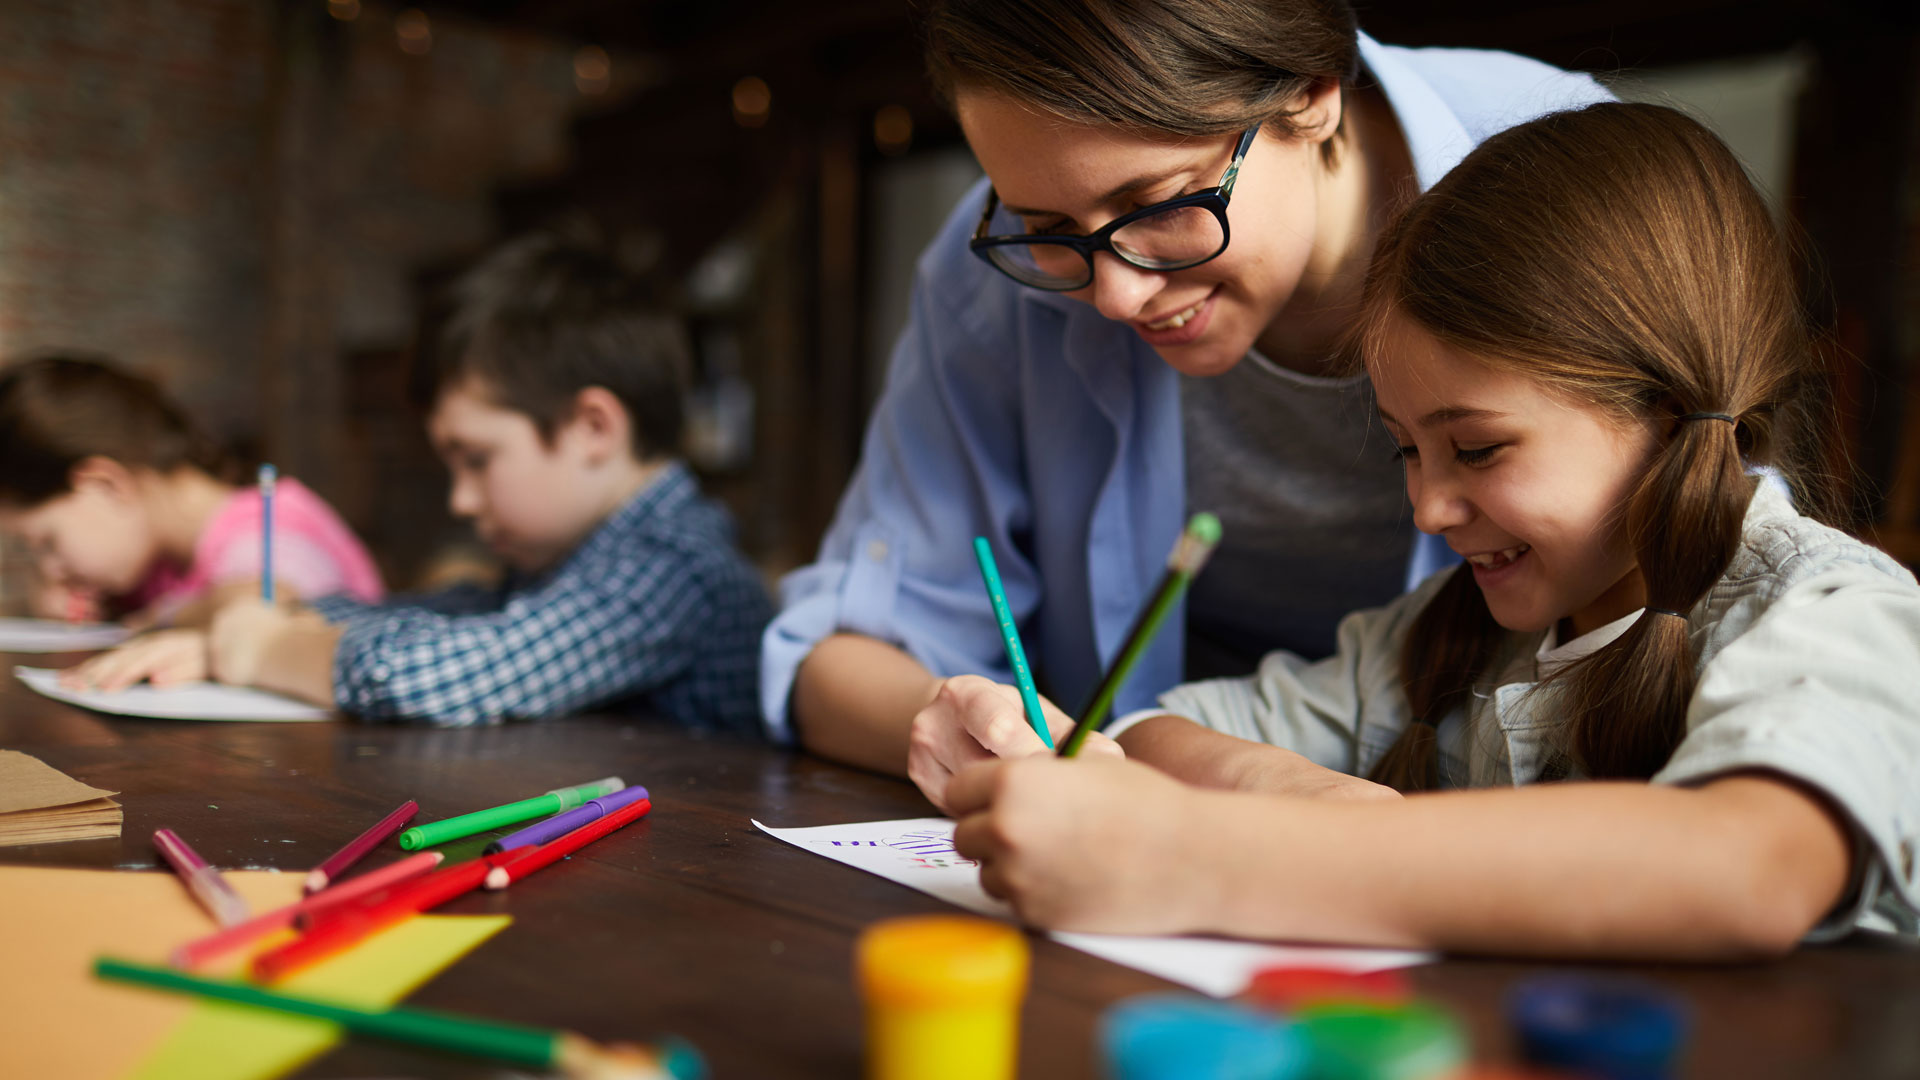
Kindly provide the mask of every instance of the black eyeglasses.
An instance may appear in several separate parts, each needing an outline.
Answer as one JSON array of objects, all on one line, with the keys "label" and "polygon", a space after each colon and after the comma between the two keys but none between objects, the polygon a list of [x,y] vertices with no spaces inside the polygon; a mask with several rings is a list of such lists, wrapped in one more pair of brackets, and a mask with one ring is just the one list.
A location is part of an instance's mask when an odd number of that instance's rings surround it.
[{"label": "black eyeglasses", "polygon": [[1227,248],[1230,235],[1226,211],[1241,164],[1260,128],[1258,124],[1243,131],[1224,175],[1217,186],[1150,205],[1121,216],[1088,236],[1017,233],[989,235],[994,225],[1019,226],[1018,218],[1000,207],[997,192],[990,189],[987,204],[969,247],[973,252],[1020,283],[1049,291],[1070,291],[1088,286],[1094,277],[1093,255],[1106,250],[1132,266],[1151,271],[1167,272],[1194,267],[1215,258]]}]

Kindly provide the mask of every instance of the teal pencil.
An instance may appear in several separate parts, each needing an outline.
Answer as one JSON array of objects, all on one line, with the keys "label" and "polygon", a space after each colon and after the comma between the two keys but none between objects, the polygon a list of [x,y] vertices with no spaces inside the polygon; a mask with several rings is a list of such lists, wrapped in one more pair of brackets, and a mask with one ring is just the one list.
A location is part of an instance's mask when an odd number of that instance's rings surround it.
[{"label": "teal pencil", "polygon": [[1220,539],[1222,526],[1213,514],[1202,512],[1193,516],[1169,556],[1165,572],[1155,593],[1140,613],[1115,659],[1067,738],[1061,742],[1058,752],[1059,757],[1075,757],[1087,734],[1101,725],[1118,691],[1193,577],[1198,574]]},{"label": "teal pencil", "polygon": [[1047,726],[1037,692],[989,542],[983,537],[975,537],[974,549],[996,619],[1022,699],[1028,721],[1048,749],[1054,749],[1054,744]]}]

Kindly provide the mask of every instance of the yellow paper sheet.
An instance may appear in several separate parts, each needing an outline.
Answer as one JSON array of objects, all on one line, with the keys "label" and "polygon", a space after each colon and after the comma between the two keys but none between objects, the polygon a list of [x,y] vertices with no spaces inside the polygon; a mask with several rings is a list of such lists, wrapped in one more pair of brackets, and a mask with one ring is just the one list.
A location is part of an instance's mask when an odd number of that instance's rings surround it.
[{"label": "yellow paper sheet", "polygon": [[[118,1080],[195,1007],[192,1000],[98,981],[90,974],[94,957],[104,954],[150,963],[165,963],[170,948],[218,929],[172,873],[0,866],[0,1077]],[[294,901],[298,897],[302,875],[235,870],[224,875],[257,912]]]},{"label": "yellow paper sheet", "polygon": [[[132,1076],[132,1080],[255,1080],[279,1076],[331,1047],[343,1034],[337,1024],[227,1003],[203,1002]],[[444,916],[421,915],[381,933],[353,948],[274,984],[277,990],[363,1006],[389,1006],[507,925],[510,915]]]},{"label": "yellow paper sheet", "polygon": [[[123,1080],[138,1066],[142,1077],[191,1076],[198,1080],[276,1076],[330,1046],[339,1034],[334,1026],[197,1001],[190,997],[94,979],[91,962],[100,954],[163,965],[171,948],[217,929],[211,918],[192,901],[174,874],[0,866],[0,1077]],[[507,924],[507,916],[418,916],[284,982],[291,989],[363,1004],[391,1004]],[[224,875],[257,912],[297,900],[303,875],[231,870]],[[209,1036],[221,1046],[218,1061],[203,1048]]]}]

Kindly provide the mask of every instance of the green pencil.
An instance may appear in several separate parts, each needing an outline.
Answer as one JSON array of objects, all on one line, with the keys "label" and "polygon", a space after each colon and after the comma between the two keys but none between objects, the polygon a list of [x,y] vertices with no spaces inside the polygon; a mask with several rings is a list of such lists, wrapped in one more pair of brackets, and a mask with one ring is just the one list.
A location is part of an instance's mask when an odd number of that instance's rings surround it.
[{"label": "green pencil", "polygon": [[200,978],[166,968],[141,965],[104,957],[95,960],[94,972],[97,977],[326,1020],[359,1034],[544,1069],[557,1069],[568,1077],[621,1078],[628,1080],[700,1080],[707,1074],[703,1059],[691,1046],[673,1039],[654,1049],[625,1045],[602,1046],[574,1033],[466,1017],[449,1013],[408,1008],[367,1009],[285,994],[240,982]]},{"label": "green pencil", "polygon": [[1054,749],[1054,743],[1047,726],[1036,688],[1012,614],[989,542],[985,537],[975,537],[974,548],[989,598],[1018,687],[1028,721],[1048,749]]},{"label": "green pencil", "polygon": [[1068,737],[1061,742],[1058,752],[1059,757],[1074,757],[1088,733],[1102,724],[1116,694],[1193,577],[1198,574],[1221,537],[1221,525],[1213,514],[1202,512],[1193,516],[1169,556],[1165,572],[1155,593],[1141,611],[1118,653]]},{"label": "green pencil", "polygon": [[551,791],[544,795],[411,828],[400,834],[399,843],[404,850],[414,850],[537,817],[556,813],[579,806],[588,801],[624,788],[625,782],[616,776],[590,783]]}]

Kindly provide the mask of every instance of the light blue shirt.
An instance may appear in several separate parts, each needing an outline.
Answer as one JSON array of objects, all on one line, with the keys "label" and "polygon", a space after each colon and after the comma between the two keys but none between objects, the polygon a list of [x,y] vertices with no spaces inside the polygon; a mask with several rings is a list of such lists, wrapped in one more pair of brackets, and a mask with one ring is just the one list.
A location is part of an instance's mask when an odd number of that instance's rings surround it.
[{"label": "light blue shirt", "polygon": [[[1079,707],[1122,642],[1139,607],[1156,584],[1184,518],[1186,501],[1178,376],[1127,325],[1105,319],[1089,304],[1016,284],[974,256],[966,246],[986,198],[984,179],[959,204],[919,262],[908,325],[893,350],[887,384],[868,427],[861,460],[815,561],[782,581],[782,610],[763,636],[761,694],[768,733],[778,741],[792,738],[787,702],[798,666],[820,640],[838,631],[865,634],[900,646],[937,675],[975,673],[1012,681],[997,626],[970,550],[973,536],[986,536],[994,547],[1011,607],[1043,691],[1068,710]],[[1489,134],[1546,113],[1611,98],[1592,78],[1495,51],[1385,47],[1361,35],[1360,58],[1395,110],[1424,191]],[[1115,701],[1116,715],[1148,705],[1182,677],[1184,635],[1172,631],[1158,636]],[[1406,580],[1410,587],[1453,558],[1438,538],[1424,537],[1414,548]]]}]

